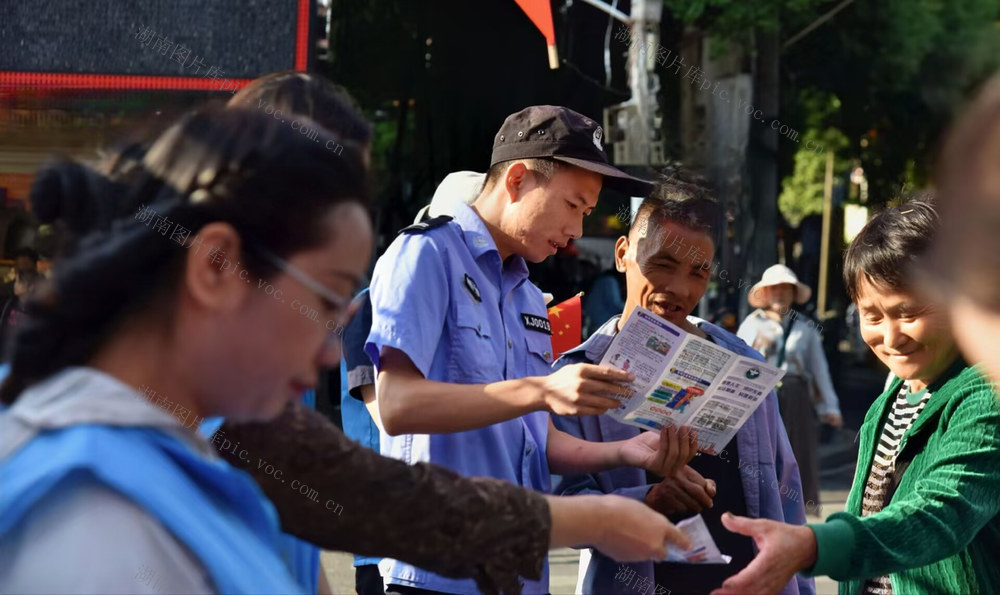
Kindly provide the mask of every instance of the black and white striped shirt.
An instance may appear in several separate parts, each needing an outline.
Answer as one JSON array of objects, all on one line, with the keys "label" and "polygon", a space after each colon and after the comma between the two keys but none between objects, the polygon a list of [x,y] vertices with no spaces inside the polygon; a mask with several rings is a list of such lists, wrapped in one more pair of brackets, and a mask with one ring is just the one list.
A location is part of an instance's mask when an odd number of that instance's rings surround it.
[{"label": "black and white striped shirt", "polygon": [[[926,404],[931,395],[925,390],[909,395],[907,385],[904,383],[896,397],[888,418],[883,428],[863,495],[861,516],[868,516],[880,511],[884,506],[901,440],[906,431],[910,428]],[[867,581],[863,593],[870,595],[892,595],[893,591],[888,574]]]}]

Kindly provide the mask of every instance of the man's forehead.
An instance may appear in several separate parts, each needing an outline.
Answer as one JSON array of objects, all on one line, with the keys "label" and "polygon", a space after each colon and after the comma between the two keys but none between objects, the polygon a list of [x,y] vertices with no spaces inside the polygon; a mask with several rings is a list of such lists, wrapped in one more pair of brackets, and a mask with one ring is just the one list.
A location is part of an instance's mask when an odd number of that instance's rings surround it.
[{"label": "man's forehead", "polygon": [[659,255],[669,256],[681,262],[689,262],[694,266],[698,267],[710,262],[714,255],[714,245],[706,233],[688,228],[674,221],[659,222],[652,217],[646,215],[637,225],[635,239],[638,243],[638,248],[642,256],[647,258]]}]

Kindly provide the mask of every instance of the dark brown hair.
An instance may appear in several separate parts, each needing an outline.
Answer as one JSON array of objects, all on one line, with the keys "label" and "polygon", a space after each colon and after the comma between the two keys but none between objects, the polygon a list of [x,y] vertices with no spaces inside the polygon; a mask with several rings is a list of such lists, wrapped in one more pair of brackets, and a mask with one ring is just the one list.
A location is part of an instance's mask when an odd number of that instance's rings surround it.
[{"label": "dark brown hair", "polygon": [[[255,110],[231,109],[193,112],[181,118],[146,149],[132,144],[114,151],[96,169],[74,161],[58,161],[40,170],[31,191],[32,206],[40,222],[56,224],[64,236],[51,278],[26,304],[27,320],[14,336],[10,375],[0,389],[0,400],[12,403],[24,388],[70,366],[86,364],[122,323],[159,306],[173,313],[169,300],[182,272],[184,255],[203,226],[212,222],[228,222],[240,235],[247,250],[237,256],[248,271],[263,279],[275,275],[276,268],[252,249],[257,246],[284,258],[327,241],[323,217],[331,208],[346,202],[364,202],[367,196],[366,177],[359,155],[351,148],[339,155],[325,149],[326,141],[343,140],[311,122],[322,134],[318,143],[292,130],[288,125]],[[156,222],[141,220],[152,212]]]}]

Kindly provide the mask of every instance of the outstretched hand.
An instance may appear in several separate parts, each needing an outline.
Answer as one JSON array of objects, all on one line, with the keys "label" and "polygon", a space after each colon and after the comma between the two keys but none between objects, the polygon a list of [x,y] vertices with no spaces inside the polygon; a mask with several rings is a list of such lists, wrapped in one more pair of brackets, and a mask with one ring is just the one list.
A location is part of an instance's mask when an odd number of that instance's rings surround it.
[{"label": "outstretched hand", "polygon": [[815,564],[817,553],[815,534],[808,527],[792,525],[764,519],[752,519],[725,513],[721,518],[723,525],[730,531],[751,537],[760,551],[749,565],[737,574],[726,580],[720,588],[713,591],[713,595],[775,594],[780,592],[796,573]]},{"label": "outstretched hand", "polygon": [[673,477],[697,454],[697,432],[686,427],[676,428],[664,425],[660,432],[647,431],[623,442],[620,451],[624,465],[643,468],[665,478]]},{"label": "outstretched hand", "polygon": [[600,537],[592,545],[606,555],[620,562],[639,561],[653,559],[659,560],[666,558],[668,545],[673,545],[682,549],[690,549],[692,545],[689,537],[660,514],[652,510],[639,501],[614,495],[597,496],[608,511],[597,520],[598,526],[603,525]]}]

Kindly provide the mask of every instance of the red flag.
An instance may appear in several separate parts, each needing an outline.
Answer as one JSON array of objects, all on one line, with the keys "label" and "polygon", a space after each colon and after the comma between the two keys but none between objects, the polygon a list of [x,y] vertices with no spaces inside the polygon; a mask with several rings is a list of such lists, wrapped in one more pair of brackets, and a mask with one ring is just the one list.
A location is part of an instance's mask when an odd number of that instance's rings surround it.
[{"label": "red flag", "polygon": [[579,345],[582,341],[582,293],[547,309],[552,332],[552,346],[555,357]]},{"label": "red flag", "polygon": [[550,66],[551,69],[557,69],[559,63],[556,48],[554,29],[550,0],[515,0],[522,10],[530,19],[544,36],[548,50]]}]

